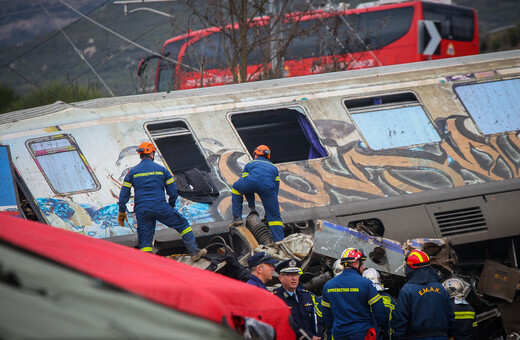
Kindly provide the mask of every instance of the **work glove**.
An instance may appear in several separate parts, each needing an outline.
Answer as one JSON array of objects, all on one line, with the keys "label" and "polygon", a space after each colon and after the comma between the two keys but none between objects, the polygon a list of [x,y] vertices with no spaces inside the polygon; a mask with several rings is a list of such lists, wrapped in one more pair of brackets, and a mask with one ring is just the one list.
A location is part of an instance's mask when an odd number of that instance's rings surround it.
[{"label": "work glove", "polygon": [[128,220],[127,217],[126,212],[119,212],[118,217],[118,222],[121,227],[124,227],[125,225],[125,220],[128,224]]}]

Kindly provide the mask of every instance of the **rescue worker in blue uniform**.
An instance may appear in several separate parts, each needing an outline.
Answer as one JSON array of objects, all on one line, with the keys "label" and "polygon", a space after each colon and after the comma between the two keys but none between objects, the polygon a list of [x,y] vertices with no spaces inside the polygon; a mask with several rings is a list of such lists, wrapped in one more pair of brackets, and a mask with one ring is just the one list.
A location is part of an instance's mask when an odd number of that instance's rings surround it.
[{"label": "rescue worker in blue uniform", "polygon": [[307,339],[318,340],[322,338],[322,330],[318,322],[318,316],[316,312],[311,294],[308,290],[299,287],[299,278],[301,271],[301,262],[296,259],[289,259],[278,264],[275,269],[279,274],[279,278],[282,286],[274,290],[273,293],[281,298],[288,305],[291,310],[294,323],[293,329],[295,330],[298,339]]},{"label": "rescue worker in blue uniform", "polygon": [[398,302],[392,318],[393,335],[393,339],[399,340],[404,339],[419,339],[426,340],[430,339],[441,340],[453,335],[454,325],[454,314],[449,295],[440,282],[440,278],[436,271],[432,268],[429,257],[425,252],[418,250],[412,250],[405,258],[405,273],[407,281],[400,291],[398,298]]},{"label": "rescue worker in blue uniform", "polygon": [[270,149],[264,145],[260,145],[255,149],[254,154],[255,159],[244,166],[242,177],[233,184],[232,191],[232,202],[233,224],[238,225],[242,223],[242,215],[243,195],[245,195],[250,209],[255,211],[255,192],[259,195],[265,210],[266,217],[272,236],[274,243],[284,239],[283,224],[280,213],[278,198],[280,179],[278,169],[274,164],[270,162]]},{"label": "rescue worker in blue uniform", "polygon": [[[152,143],[145,142],[140,144],[137,151],[142,161],[130,170],[124,179],[118,202],[119,208],[118,222],[122,227],[127,220],[126,211],[126,204],[130,197],[131,188],[134,187],[135,198],[134,198],[138,240],[140,250],[146,252],[153,252],[153,241],[155,232],[156,220],[171,228],[175,229],[179,232],[188,251],[194,261],[198,260],[207,253],[207,249],[199,249],[195,240],[194,234],[187,220],[174,208],[177,197],[177,187],[171,173],[164,167],[154,162],[154,158],[156,150]],[[167,203],[165,199],[165,188],[169,198]]]},{"label": "rescue worker in blue uniform", "polygon": [[361,250],[354,248],[348,248],[342,253],[341,260],[344,270],[324,285],[320,309],[322,313],[324,323],[332,332],[333,340],[377,340],[377,332],[382,325],[388,321],[389,316],[382,299],[371,281],[361,276],[366,258]]},{"label": "rescue worker in blue uniform", "polygon": [[[448,292],[450,296],[455,316],[455,328],[453,334],[454,340],[478,340],[478,330],[475,311],[471,305],[465,300],[466,293],[465,295],[464,281],[458,278],[450,278],[443,282],[443,285]],[[466,283],[466,287],[470,285]]]},{"label": "rescue worker in blue uniform", "polygon": [[388,321],[383,324],[380,329],[380,336],[383,340],[387,340],[391,338],[393,331],[391,327],[392,314],[395,309],[395,299],[386,292],[387,288],[384,288],[382,284],[379,272],[373,268],[367,268],[363,271],[362,276],[372,281],[373,285],[381,296],[384,304],[388,311],[389,315]]},{"label": "rescue worker in blue uniform", "polygon": [[279,261],[273,258],[268,254],[264,252],[259,252],[248,258],[248,266],[251,271],[251,275],[247,283],[264,289],[268,290],[265,284],[272,279],[274,270],[274,266],[273,265],[278,263]]}]

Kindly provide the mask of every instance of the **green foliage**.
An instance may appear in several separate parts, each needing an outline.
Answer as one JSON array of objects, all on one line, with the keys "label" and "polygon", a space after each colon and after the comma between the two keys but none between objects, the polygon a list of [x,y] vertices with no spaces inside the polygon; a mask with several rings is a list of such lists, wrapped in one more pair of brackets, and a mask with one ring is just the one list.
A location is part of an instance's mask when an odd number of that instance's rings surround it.
[{"label": "green foliage", "polygon": [[[0,113],[2,113],[19,110],[46,105],[59,101],[69,103],[102,97],[103,96],[98,89],[89,85],[88,87],[82,87],[75,84],[59,84],[55,83],[37,89],[24,96],[16,97],[10,101],[7,105],[0,107]],[[14,90],[11,89],[13,93],[14,95]]]},{"label": "green foliage", "polygon": [[19,97],[15,92],[14,88],[1,84],[0,85],[0,113],[2,112],[6,112],[7,108],[14,102],[19,99]]}]

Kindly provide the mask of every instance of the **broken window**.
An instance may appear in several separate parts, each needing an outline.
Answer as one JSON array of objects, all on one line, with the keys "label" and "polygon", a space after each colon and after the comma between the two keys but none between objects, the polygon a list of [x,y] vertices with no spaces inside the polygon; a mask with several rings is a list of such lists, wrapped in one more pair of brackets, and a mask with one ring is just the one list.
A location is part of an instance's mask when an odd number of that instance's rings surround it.
[{"label": "broken window", "polygon": [[480,129],[485,134],[492,134],[510,131],[520,130],[520,102],[518,99],[520,96],[520,79],[505,80],[483,83],[479,83],[460,85],[453,87],[466,109]]},{"label": "broken window", "polygon": [[231,121],[237,131],[250,156],[258,145],[267,145],[271,151],[271,161],[274,163],[280,163],[326,157],[327,153],[322,145],[311,124],[301,108],[294,107],[292,108],[285,108],[241,113],[231,115]]},{"label": "broken window", "polygon": [[424,109],[413,93],[399,93],[401,94],[384,95],[357,99],[345,100],[345,104],[354,121],[369,147],[376,150],[382,149],[402,147],[428,143],[439,142],[440,138],[431,121]]},{"label": "broken window", "polygon": [[80,150],[72,136],[63,134],[26,141],[26,144],[31,154],[53,191],[58,194],[69,194],[73,193],[98,190],[100,186],[84,156]]},{"label": "broken window", "polygon": [[162,156],[168,165],[171,171],[175,175],[180,175],[191,169],[197,169],[201,171],[209,172],[210,170],[205,158],[194,138],[192,133],[185,122],[181,121],[168,121],[170,122],[150,123],[147,126],[148,131],[155,142]]}]

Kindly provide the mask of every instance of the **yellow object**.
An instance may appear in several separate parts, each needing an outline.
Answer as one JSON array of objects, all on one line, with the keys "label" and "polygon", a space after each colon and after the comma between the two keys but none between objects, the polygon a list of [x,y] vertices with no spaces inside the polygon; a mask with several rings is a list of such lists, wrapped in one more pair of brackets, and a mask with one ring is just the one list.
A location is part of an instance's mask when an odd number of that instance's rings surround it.
[{"label": "yellow object", "polygon": [[128,222],[128,221],[127,217],[126,212],[119,212],[118,217],[118,222],[123,228],[125,225],[125,221]]}]

